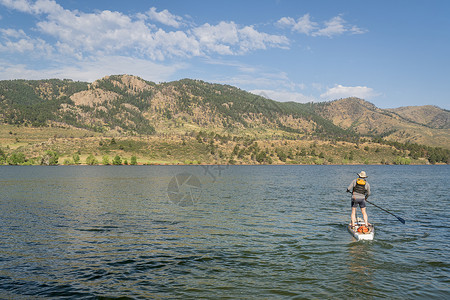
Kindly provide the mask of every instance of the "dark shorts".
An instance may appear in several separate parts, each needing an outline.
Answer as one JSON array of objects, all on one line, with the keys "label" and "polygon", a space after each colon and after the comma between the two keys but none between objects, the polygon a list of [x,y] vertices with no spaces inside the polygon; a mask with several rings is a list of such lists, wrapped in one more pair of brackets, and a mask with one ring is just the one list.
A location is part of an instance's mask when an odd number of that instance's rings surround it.
[{"label": "dark shorts", "polygon": [[365,199],[353,199],[352,197],[351,206],[352,207],[358,207],[358,204],[360,208],[364,208],[366,207],[366,203]]}]

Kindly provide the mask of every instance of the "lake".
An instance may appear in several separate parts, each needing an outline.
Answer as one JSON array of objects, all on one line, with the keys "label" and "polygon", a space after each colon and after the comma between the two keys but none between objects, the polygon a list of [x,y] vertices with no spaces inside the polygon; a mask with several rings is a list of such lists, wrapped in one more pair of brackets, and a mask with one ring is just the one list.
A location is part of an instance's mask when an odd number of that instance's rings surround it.
[{"label": "lake", "polygon": [[[441,299],[450,297],[450,208],[450,166],[88,166],[26,167],[0,166],[0,298],[16,298],[139,299],[218,299],[265,299],[340,298]],[[350,215],[350,196],[345,192],[348,185],[362,169],[368,173],[372,194],[369,200],[406,220],[406,224],[368,203],[369,221],[375,225],[375,240],[356,242],[346,229]]]}]

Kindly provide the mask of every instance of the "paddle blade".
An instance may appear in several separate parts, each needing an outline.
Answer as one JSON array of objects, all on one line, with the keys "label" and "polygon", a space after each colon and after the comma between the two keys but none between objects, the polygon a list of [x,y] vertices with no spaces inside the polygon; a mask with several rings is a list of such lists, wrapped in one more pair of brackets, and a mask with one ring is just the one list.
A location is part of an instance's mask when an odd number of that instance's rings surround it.
[{"label": "paddle blade", "polygon": [[396,218],[403,224],[405,224],[405,220],[403,218],[399,217]]}]

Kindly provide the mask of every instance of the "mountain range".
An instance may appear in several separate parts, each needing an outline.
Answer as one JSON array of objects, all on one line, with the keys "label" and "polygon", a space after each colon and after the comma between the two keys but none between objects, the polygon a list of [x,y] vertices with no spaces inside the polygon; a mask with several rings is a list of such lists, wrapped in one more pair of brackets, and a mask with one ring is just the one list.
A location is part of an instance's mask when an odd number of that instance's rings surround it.
[{"label": "mountain range", "polygon": [[329,102],[311,103],[279,102],[259,96],[229,85],[215,84],[193,79],[185,79],[157,84],[132,75],[111,75],[91,83],[73,81],[69,79],[29,80],[0,80],[0,163],[4,163],[16,153],[22,153],[32,161],[50,161],[49,157],[42,159],[43,152],[50,150],[70,160],[75,148],[80,155],[96,154],[97,158],[111,153],[143,155],[151,162],[157,161],[176,163],[194,157],[208,163],[400,163],[412,158],[415,163],[433,162],[448,162],[450,154],[450,112],[435,106],[415,106],[386,109],[379,108],[367,101],[357,98],[346,98]]},{"label": "mountain range", "polygon": [[53,79],[49,80],[20,80],[0,81],[0,119],[1,123],[30,126],[54,126],[84,128],[91,131],[121,135],[141,135],[159,133],[185,133],[190,130],[201,129],[245,134],[257,132],[265,137],[282,133],[302,135],[310,134],[325,138],[349,138],[356,136],[382,137],[387,140],[413,143],[450,148],[450,112],[435,106],[414,106],[389,109],[381,109],[369,102],[356,98],[339,99],[331,102],[311,103],[277,102],[239,89],[233,86],[208,83],[203,81],[187,79],[172,82],[156,84],[131,75],[115,75],[102,78],[92,83]]}]

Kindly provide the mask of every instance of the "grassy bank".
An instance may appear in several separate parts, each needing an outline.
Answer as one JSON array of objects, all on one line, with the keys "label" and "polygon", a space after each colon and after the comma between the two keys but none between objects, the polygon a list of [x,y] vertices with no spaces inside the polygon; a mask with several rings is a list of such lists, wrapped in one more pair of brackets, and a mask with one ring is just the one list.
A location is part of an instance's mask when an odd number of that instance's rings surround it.
[{"label": "grassy bank", "polygon": [[305,136],[292,136],[260,139],[246,135],[217,134],[213,132],[195,132],[173,135],[167,133],[158,135],[125,137],[115,136],[103,136],[84,130],[65,128],[33,128],[2,125],[0,129],[0,164],[7,164],[75,164],[214,164],[425,164],[430,163],[425,156],[412,156],[410,151],[400,149],[394,145],[388,145],[367,140],[355,143],[338,141],[323,141]]}]

